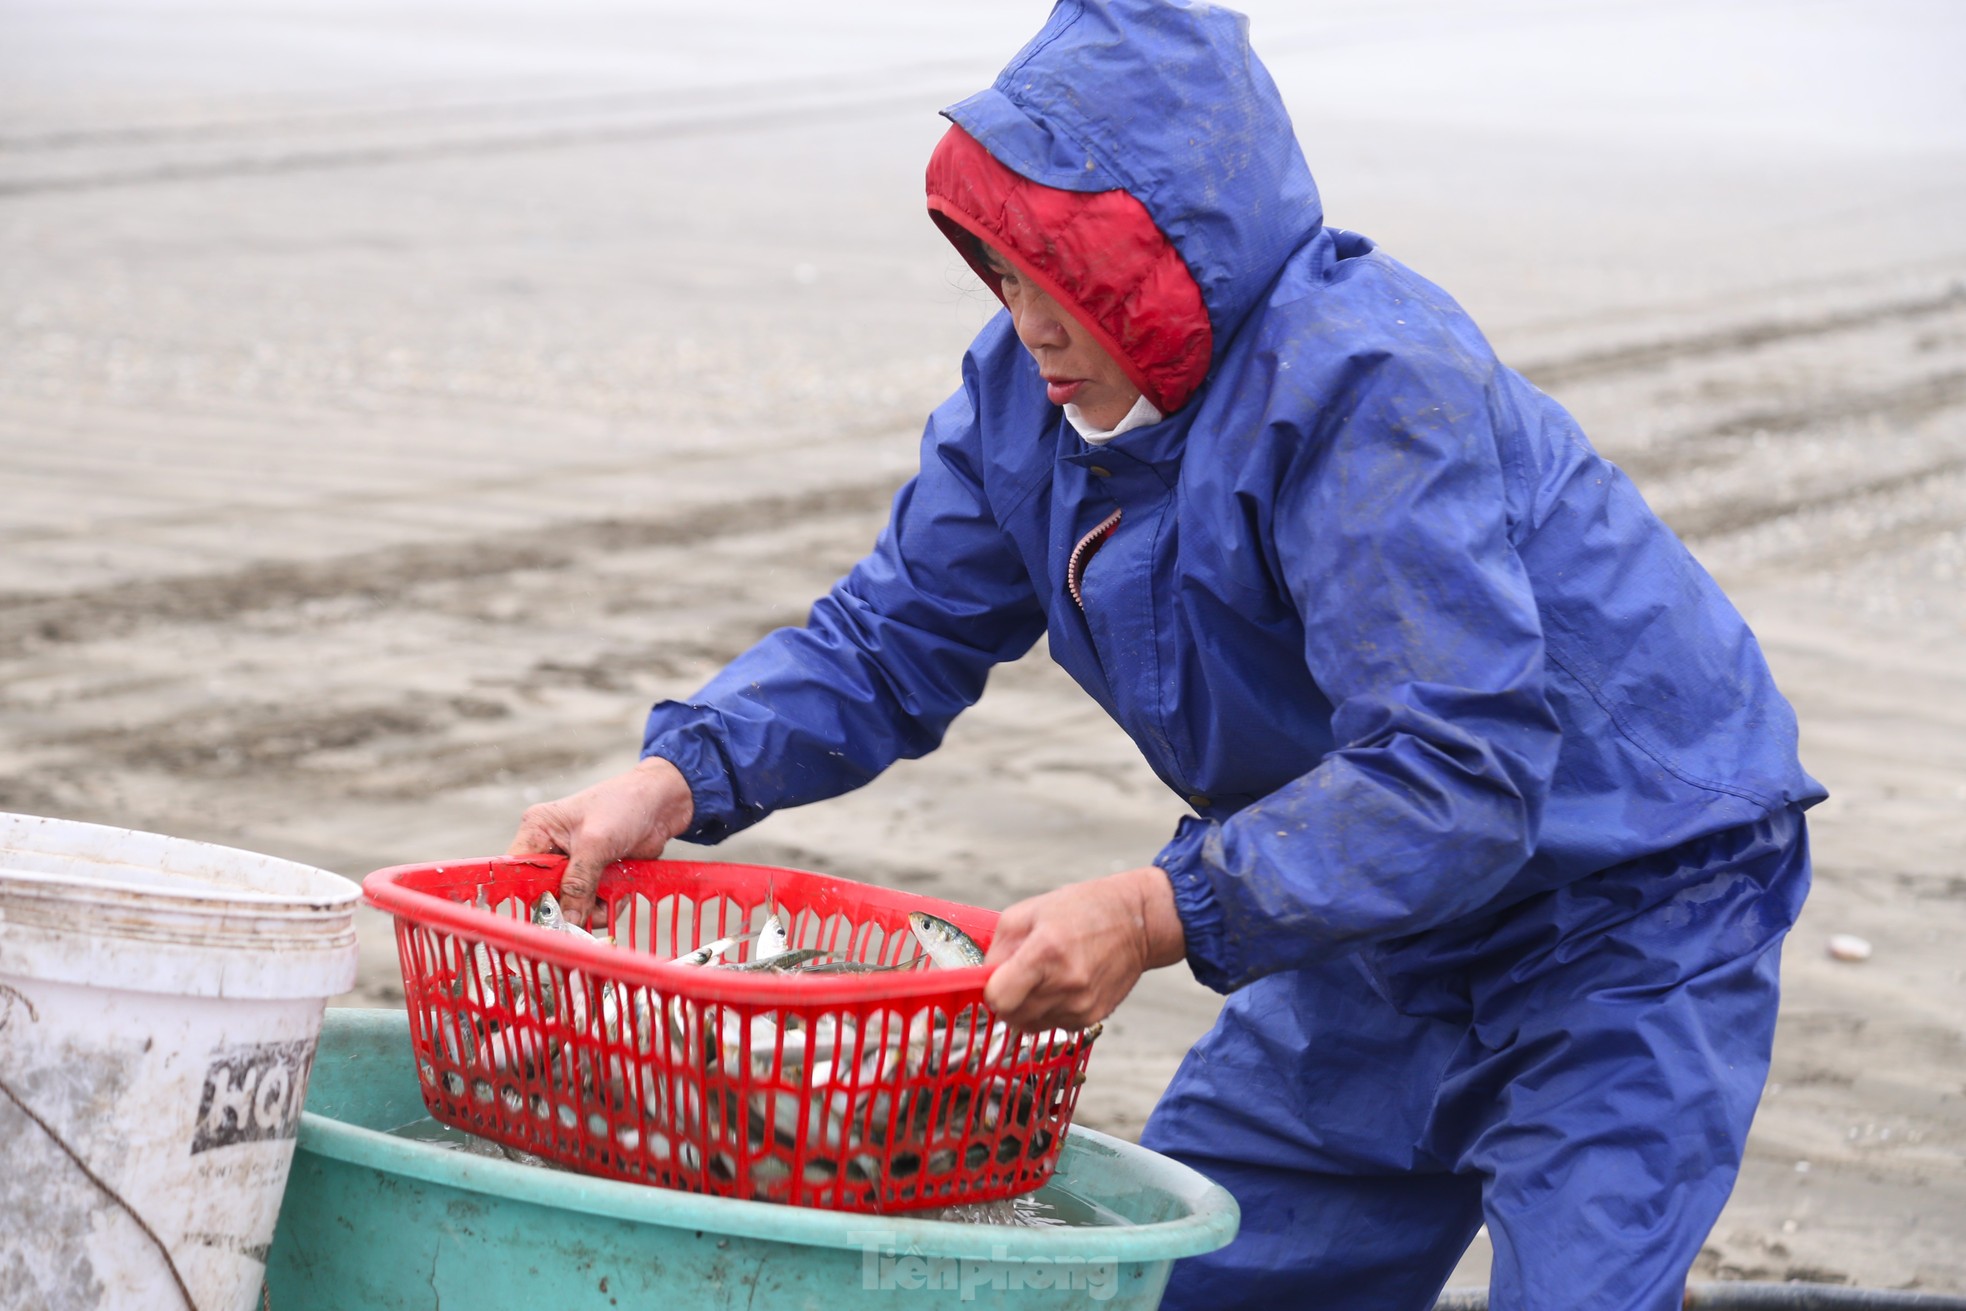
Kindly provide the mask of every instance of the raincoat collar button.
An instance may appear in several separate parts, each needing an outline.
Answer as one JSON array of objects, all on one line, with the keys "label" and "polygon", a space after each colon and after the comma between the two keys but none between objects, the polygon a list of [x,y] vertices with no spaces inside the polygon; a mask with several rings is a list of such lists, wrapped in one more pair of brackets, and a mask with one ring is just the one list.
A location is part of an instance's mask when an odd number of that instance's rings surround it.
[{"label": "raincoat collar button", "polygon": [[1062,463],[1083,468],[1088,476],[1114,488],[1158,491],[1172,488],[1177,481],[1180,465],[1178,460],[1157,461],[1142,459],[1133,452],[1116,450],[1089,450],[1062,454]]},{"label": "raincoat collar button", "polygon": [[1211,805],[1211,800],[1208,796],[1199,793],[1189,795],[1186,799],[1191,806],[1198,811],[1204,810]]}]

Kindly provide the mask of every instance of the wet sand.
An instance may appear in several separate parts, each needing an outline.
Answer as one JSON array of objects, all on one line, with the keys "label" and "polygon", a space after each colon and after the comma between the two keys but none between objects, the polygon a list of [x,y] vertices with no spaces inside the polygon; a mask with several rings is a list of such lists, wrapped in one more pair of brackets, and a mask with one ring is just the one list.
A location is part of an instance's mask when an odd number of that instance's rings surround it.
[{"label": "wet sand", "polygon": [[[755,4],[772,36],[740,51],[721,23],[594,4],[551,23],[526,11],[261,9],[167,19],[130,5],[76,11],[49,3],[0,10],[0,807],[209,838],[360,875],[380,865],[501,850],[520,809],[626,765],[649,700],[684,694],[761,632],[789,622],[868,546],[987,302],[919,212],[920,167],[939,130],[932,110],[978,86],[1026,34],[1036,12],[1005,4],[926,19],[900,6],[841,15]],[[1943,6],[1828,4],[1763,32],[1778,10],[1631,5],[1578,14],[1503,4],[1397,4],[1342,18],[1257,14],[1256,37],[1293,106],[1333,221],[1368,232],[1469,305],[1503,354],[1574,410],[1748,614],[1803,722],[1806,762],[1836,795],[1813,814],[1818,886],[1788,950],[1776,1060],[1740,1184],[1697,1273],[1966,1291],[1966,241],[1966,123],[1946,121],[1924,63],[1962,34]],[[1002,670],[941,751],[835,803],[780,815],[707,855],[798,865],[990,905],[1151,859],[1181,812],[1101,712],[1039,654]],[[1159,972],[1107,1026],[1082,1105],[1086,1123],[1132,1135],[1217,1001],[1178,971]],[[387,923],[369,920],[355,1004],[401,1000]],[[1827,958],[1834,932],[1876,944],[1862,965]],[[1664,80],[1655,56],[1693,48]],[[1480,1282],[1479,1249],[1455,1282]]]}]

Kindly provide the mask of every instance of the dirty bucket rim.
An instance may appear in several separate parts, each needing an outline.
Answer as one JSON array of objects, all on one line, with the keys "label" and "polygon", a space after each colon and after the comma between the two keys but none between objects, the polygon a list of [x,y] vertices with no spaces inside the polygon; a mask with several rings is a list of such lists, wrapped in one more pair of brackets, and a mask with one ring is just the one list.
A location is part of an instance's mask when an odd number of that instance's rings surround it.
[{"label": "dirty bucket rim", "polygon": [[[325,918],[346,919],[360,903],[360,888],[333,895],[268,893],[243,887],[173,887],[27,870],[0,868],[0,898],[16,896],[121,904],[130,897],[141,898],[147,907],[205,915],[235,911],[261,918],[312,920]],[[0,861],[18,848],[0,848]],[[111,862],[91,861],[96,868],[113,867]],[[157,871],[176,877],[193,878],[174,871]]]},{"label": "dirty bucket rim", "polygon": [[33,815],[0,812],[0,974],[113,994],[169,995],[192,999],[324,1000],[351,987],[357,969],[359,888],[339,874],[266,854],[139,830]]},{"label": "dirty bucket rim", "polygon": [[1118,1155],[1138,1153],[1150,1158],[1156,1184],[1189,1208],[1188,1214],[1171,1220],[1121,1226],[1077,1228],[1016,1228],[876,1214],[831,1211],[705,1195],[474,1156],[416,1142],[311,1112],[303,1112],[297,1150],[392,1174],[509,1200],[515,1197],[551,1209],[806,1246],[859,1248],[880,1253],[991,1260],[1022,1259],[1092,1262],[1175,1259],[1216,1250],[1235,1237],[1240,1212],[1231,1194],[1191,1168],[1109,1135],[1074,1125],[1066,1147]]},{"label": "dirty bucket rim", "polygon": [[[157,902],[214,903],[350,914],[361,901],[361,888],[345,876],[286,858],[217,843],[149,831],[25,813],[0,811],[0,886],[27,892],[56,885],[69,889],[138,895]],[[161,860],[142,860],[125,853],[98,852],[84,842],[90,838],[124,848],[133,842],[160,854]],[[249,872],[299,883],[301,890],[269,891],[238,880]],[[192,857],[202,864],[234,867],[233,876],[219,876],[178,867]],[[9,866],[13,858],[31,862],[58,862],[75,867],[68,870]],[[118,871],[142,872],[168,880],[164,884],[115,877]]]}]

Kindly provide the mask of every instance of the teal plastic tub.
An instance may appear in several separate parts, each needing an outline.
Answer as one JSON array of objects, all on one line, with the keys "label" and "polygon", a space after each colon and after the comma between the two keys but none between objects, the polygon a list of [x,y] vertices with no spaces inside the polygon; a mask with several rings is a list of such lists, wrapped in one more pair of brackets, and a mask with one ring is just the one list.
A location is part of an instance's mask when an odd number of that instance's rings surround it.
[{"label": "teal plastic tub", "polygon": [[323,1029],[268,1269],[270,1311],[601,1311],[605,1309],[797,1311],[892,1308],[1154,1308],[1175,1258],[1217,1249],[1233,1238],[1240,1217],[1230,1194],[1186,1167],[1121,1140],[1074,1127],[1051,1185],[1125,1218],[1126,1225],[1019,1228],[821,1211],[712,1197],[543,1169],[454,1151],[383,1132],[426,1117],[403,1013],[330,1009]]}]

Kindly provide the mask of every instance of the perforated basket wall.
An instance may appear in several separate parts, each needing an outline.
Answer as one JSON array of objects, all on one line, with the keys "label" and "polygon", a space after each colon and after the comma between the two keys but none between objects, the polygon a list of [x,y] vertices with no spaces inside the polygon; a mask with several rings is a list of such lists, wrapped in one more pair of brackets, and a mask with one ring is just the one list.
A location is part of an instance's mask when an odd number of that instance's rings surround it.
[{"label": "perforated basket wall", "polygon": [[[938,970],[922,955],[905,918],[917,909],[948,919],[987,947],[995,913],[807,872],[726,863],[623,861],[604,874],[591,930],[615,945],[588,942],[529,923],[538,894],[559,888],[564,860],[528,858],[400,867],[371,874],[363,886],[371,903],[394,915],[412,1037],[426,1104],[437,1120],[584,1172],[719,1195],[849,1211],[897,1211],[1011,1197],[1040,1187],[1053,1171],[1092,1048],[1087,1031],[1010,1032],[982,1003],[985,969]],[[770,974],[675,966],[675,956],[761,925],[768,898],[789,926],[789,949],[823,948],[837,959],[908,967],[870,975]],[[727,959],[748,960],[749,942]]]}]

